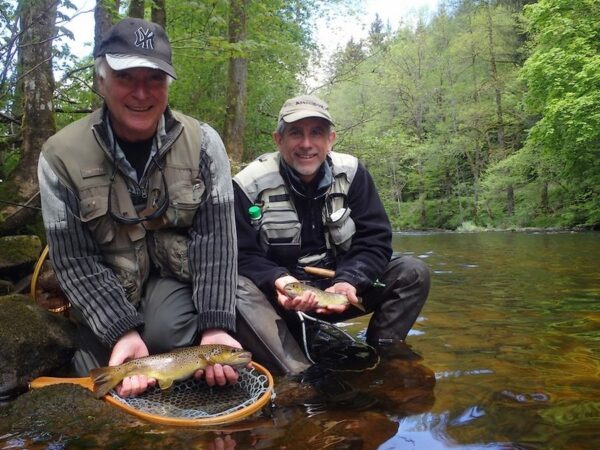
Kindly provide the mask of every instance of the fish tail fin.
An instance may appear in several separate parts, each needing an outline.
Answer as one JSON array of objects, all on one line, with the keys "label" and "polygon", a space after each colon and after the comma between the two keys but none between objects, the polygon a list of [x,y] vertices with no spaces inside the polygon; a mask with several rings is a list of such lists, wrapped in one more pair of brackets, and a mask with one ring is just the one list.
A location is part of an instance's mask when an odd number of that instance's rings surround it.
[{"label": "fish tail fin", "polygon": [[366,312],[366,310],[362,302],[362,297],[358,297],[358,301],[355,303],[350,303],[354,306],[363,312],[367,313]]},{"label": "fish tail fin", "polygon": [[365,308],[362,304],[358,303],[356,304],[354,304],[354,306],[363,312],[367,313]]},{"label": "fish tail fin", "polygon": [[99,367],[91,370],[89,375],[92,380],[94,384],[93,389],[94,394],[96,398],[100,398],[107,394],[107,393],[121,381],[121,377],[116,374],[113,367]]}]

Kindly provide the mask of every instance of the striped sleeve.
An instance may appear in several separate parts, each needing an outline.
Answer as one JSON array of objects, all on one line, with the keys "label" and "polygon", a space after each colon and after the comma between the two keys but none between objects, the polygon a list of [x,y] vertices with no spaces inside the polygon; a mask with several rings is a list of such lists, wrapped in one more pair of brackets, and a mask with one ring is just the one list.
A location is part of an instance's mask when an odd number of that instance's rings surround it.
[{"label": "striped sleeve", "polygon": [[79,312],[88,326],[101,341],[110,348],[125,332],[143,324],[142,317],[128,300],[122,287],[113,271],[103,264],[99,249],[89,231],[79,219],[79,202],[77,196],[61,183],[42,153],[38,166],[38,171],[43,217],[49,249],[49,253],[58,282],[71,303]]},{"label": "striped sleeve", "polygon": [[233,191],[229,161],[222,140],[214,130],[207,125],[203,125],[203,140],[200,161],[200,174],[207,188],[207,196],[196,213],[190,235],[189,254],[193,288],[193,298],[198,311],[200,329],[216,328],[235,331],[235,296],[237,285],[237,245],[233,203]]}]

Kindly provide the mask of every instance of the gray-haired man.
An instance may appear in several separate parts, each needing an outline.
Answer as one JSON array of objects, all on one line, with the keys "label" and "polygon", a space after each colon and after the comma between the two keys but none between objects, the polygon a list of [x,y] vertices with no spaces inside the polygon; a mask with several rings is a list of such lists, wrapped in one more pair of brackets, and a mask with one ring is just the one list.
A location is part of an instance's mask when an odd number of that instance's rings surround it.
[{"label": "gray-haired man", "polygon": [[[95,366],[119,364],[127,360],[190,345],[217,343],[241,346],[228,332],[235,332],[235,294],[237,279],[237,252],[229,162],[221,139],[210,126],[168,108],[169,83],[176,75],[171,60],[171,47],[165,31],[157,24],[134,18],[126,18],[115,25],[104,38],[95,55],[100,91],[104,98],[104,107],[59,131],[45,143],[38,168],[44,220],[52,262],[61,287],[71,302],[78,325],[80,346],[74,358],[75,371],[82,376]],[[223,384],[236,381],[238,375],[232,367],[213,366],[204,372],[208,384]],[[142,376],[132,376],[124,380],[117,391],[124,396],[139,394],[155,381]]]}]

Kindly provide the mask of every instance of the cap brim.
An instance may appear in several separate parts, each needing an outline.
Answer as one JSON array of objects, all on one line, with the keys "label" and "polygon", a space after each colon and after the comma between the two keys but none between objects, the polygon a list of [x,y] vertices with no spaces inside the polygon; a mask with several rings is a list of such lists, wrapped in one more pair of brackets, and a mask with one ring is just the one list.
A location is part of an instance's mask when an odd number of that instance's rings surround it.
[{"label": "cap brim", "polygon": [[161,70],[174,79],[177,78],[174,68],[170,65],[161,60],[159,60],[152,58],[135,55],[107,54],[105,56],[108,64],[113,70],[117,71],[140,67]]},{"label": "cap brim", "polygon": [[334,124],[330,117],[324,114],[314,111],[298,111],[286,115],[281,118],[284,122],[289,123],[295,122],[302,119],[310,117],[316,117],[325,119],[332,124]]}]

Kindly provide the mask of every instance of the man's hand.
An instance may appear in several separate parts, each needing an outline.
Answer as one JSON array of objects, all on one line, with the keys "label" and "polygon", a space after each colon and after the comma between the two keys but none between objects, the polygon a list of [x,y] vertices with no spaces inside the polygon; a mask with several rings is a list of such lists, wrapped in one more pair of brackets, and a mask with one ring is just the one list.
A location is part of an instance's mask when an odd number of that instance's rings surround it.
[{"label": "man's hand", "polygon": [[[222,386],[228,383],[233,384],[237,382],[239,378],[239,373],[233,367],[226,365],[216,364],[207,367],[203,370],[197,370],[193,377],[199,379],[204,375],[206,383],[210,386],[218,385]],[[227,333],[224,329],[208,329],[203,332],[200,345],[217,344],[227,345],[233,347],[242,348],[241,344]]]},{"label": "man's hand", "polygon": [[317,302],[316,295],[312,292],[304,292],[303,294],[292,299],[285,293],[284,288],[286,284],[293,282],[298,282],[297,278],[287,275],[277,279],[275,282],[275,286],[277,295],[277,300],[284,309],[299,311],[311,311],[317,309]]},{"label": "man's hand", "polygon": [[[358,304],[360,301],[356,294],[356,288],[348,282],[338,282],[324,290],[327,292],[341,294],[346,296],[351,304]],[[349,305],[330,305],[325,308],[317,308],[316,313],[327,314],[341,313],[349,308]]]},{"label": "man's hand", "polygon": [[[149,355],[148,349],[137,331],[131,330],[123,335],[116,343],[112,350],[108,365],[115,366],[123,363],[129,360],[147,356]],[[156,380],[142,375],[136,375],[124,378],[121,383],[116,388],[117,393],[122,397],[136,396],[144,392],[147,388],[155,385]]]}]

